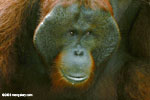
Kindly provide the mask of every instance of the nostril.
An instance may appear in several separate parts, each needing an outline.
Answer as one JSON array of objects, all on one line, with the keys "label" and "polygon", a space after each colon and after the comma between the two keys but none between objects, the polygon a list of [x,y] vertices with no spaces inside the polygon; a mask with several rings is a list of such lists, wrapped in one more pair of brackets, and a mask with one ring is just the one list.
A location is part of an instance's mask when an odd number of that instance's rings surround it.
[{"label": "nostril", "polygon": [[84,54],[85,53],[81,50],[76,50],[75,52],[74,50],[74,55],[79,56],[83,56]]}]

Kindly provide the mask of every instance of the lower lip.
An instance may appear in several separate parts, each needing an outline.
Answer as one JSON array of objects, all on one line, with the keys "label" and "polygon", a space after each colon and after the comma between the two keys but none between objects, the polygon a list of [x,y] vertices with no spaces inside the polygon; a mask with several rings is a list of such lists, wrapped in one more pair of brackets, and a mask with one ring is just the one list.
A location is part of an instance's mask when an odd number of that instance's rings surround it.
[{"label": "lower lip", "polygon": [[74,76],[66,75],[62,69],[61,72],[62,74],[66,79],[67,80],[73,83],[74,84],[75,83],[79,83],[83,81],[88,79],[88,77],[84,76],[77,76],[79,77]]},{"label": "lower lip", "polygon": [[87,79],[87,77],[78,77],[66,76],[67,79],[77,82],[79,82],[83,81]]}]

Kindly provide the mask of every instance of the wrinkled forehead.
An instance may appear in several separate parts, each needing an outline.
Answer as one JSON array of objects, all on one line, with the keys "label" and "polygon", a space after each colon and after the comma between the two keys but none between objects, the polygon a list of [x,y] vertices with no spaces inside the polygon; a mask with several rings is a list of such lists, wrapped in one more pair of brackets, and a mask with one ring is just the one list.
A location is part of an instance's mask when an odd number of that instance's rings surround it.
[{"label": "wrinkled forehead", "polygon": [[49,13],[48,13],[46,17],[48,18],[49,16],[50,20],[52,18],[57,20],[58,21],[66,21],[73,20],[73,22],[84,22],[84,21],[92,24],[94,22],[102,21],[108,17],[112,16],[111,15],[109,12],[105,11],[104,10],[99,8],[100,9],[93,9],[86,7],[83,5],[77,4],[79,3],[75,3],[67,7],[63,7],[65,6],[59,4],[55,6],[53,10]]}]

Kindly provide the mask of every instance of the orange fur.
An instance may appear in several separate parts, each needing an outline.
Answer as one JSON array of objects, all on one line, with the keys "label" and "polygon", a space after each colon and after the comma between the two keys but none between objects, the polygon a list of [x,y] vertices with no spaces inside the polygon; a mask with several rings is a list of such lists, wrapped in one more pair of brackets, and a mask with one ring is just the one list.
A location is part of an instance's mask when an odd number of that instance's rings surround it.
[{"label": "orange fur", "polygon": [[8,79],[9,75],[10,77],[12,73],[13,73],[15,68],[14,68],[16,63],[15,60],[15,55],[14,50],[15,52],[14,46],[15,38],[19,35],[19,31],[20,31],[23,20],[23,14],[26,8],[29,4],[29,0],[1,0],[0,5],[0,70],[2,71],[2,75]]}]

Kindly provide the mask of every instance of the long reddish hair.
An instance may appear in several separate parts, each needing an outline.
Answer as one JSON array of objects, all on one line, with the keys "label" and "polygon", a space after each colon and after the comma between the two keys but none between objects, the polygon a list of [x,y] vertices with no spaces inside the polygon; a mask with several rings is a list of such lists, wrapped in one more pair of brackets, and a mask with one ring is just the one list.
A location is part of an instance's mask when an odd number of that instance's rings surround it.
[{"label": "long reddish hair", "polygon": [[[39,0],[0,0],[0,73],[2,73],[3,77],[7,77],[8,80],[10,75],[11,76],[13,72],[14,74],[16,63],[17,63],[16,61],[15,50],[14,45],[16,37],[20,35],[21,28],[24,22],[25,16],[24,18],[24,13],[28,7],[35,3],[35,2]],[[53,7],[59,2],[60,2],[65,6],[71,5],[72,4],[77,1],[81,2],[80,3],[80,4],[84,4],[87,8],[88,7],[95,9],[95,7],[97,8],[101,8],[105,10],[110,12],[113,16],[113,13],[112,8],[108,0],[40,0],[41,8],[41,17],[43,17],[49,12],[50,12]]]},{"label": "long reddish hair", "polygon": [[3,74],[0,77],[7,78],[6,82],[7,81],[9,80],[10,76],[12,76],[15,70],[16,63],[17,63],[15,59],[16,59],[16,57],[14,45],[16,37],[19,36],[21,29],[22,26],[24,22],[25,16],[24,18],[24,13],[27,8],[28,7],[33,4],[36,0],[4,0],[0,0],[0,74]]}]

